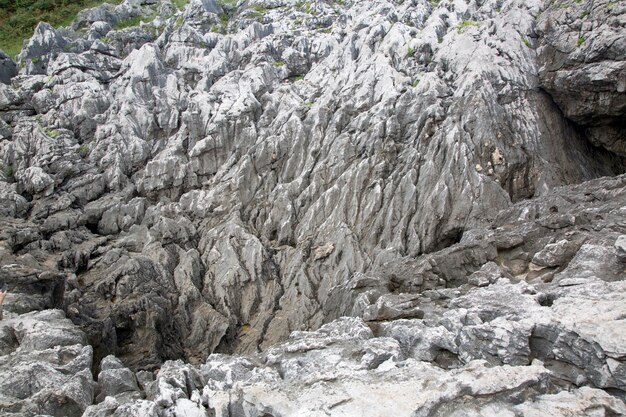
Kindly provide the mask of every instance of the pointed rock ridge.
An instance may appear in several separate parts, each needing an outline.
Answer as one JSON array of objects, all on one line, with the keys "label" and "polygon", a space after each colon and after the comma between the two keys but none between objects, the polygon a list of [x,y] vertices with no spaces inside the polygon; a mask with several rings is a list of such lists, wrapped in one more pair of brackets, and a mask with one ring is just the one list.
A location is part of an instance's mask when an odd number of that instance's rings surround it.
[{"label": "pointed rock ridge", "polygon": [[48,63],[52,61],[59,53],[63,52],[65,46],[69,44],[68,40],[59,33],[50,24],[41,21],[36,27],[33,35],[18,56],[18,66],[21,68],[20,73],[26,75],[46,74]]}]

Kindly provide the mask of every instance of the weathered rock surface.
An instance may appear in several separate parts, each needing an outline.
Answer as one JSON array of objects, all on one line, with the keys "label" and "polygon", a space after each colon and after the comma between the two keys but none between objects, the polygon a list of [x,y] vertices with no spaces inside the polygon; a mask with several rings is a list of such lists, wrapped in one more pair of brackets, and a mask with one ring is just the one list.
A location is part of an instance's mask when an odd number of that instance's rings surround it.
[{"label": "weathered rock surface", "polygon": [[626,124],[623,117],[626,107],[626,42],[623,35],[626,27],[626,7],[623,3],[607,0],[564,3],[552,3],[538,20],[537,28],[542,40],[538,50],[541,67],[539,73],[541,85],[549,92],[566,116],[585,129],[587,137],[595,144],[622,155],[626,155]]},{"label": "weathered rock surface", "polygon": [[17,67],[15,63],[8,55],[1,51],[0,52],[0,83],[9,84],[11,80],[17,73]]},{"label": "weathered rock surface", "polygon": [[93,353],[92,347],[87,345],[85,334],[67,319],[61,310],[46,310],[41,312],[28,313],[0,321],[0,414],[10,416],[57,415],[80,415],[93,402],[94,392],[93,378],[91,372]]},{"label": "weathered rock surface", "polygon": [[[624,5],[603,0],[559,4],[542,0],[305,2],[265,0],[249,2],[192,1],[181,10],[169,1],[127,1],[84,11],[68,29],[40,24],[18,58],[19,73],[0,88],[0,279],[10,285],[0,349],[36,367],[43,350],[77,348],[63,358],[79,357],[93,345],[95,383],[89,362],[58,375],[52,358],[45,365],[51,388],[5,394],[6,413],[101,416],[290,415],[545,415],[623,415],[626,388],[625,341],[626,175],[623,122],[625,114]],[[17,337],[16,321],[53,321],[49,335]],[[138,17],[144,21],[135,27],[123,27]]]}]

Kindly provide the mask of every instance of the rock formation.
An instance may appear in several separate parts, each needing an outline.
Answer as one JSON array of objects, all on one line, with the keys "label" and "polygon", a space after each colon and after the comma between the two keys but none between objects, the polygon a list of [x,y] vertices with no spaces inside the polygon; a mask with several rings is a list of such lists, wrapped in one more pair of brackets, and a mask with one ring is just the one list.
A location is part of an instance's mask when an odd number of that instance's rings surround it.
[{"label": "rock formation", "polygon": [[104,5],[81,12],[69,28],[56,29],[41,22],[12,69],[8,56],[0,58],[0,277],[11,286],[0,328],[0,411],[8,415],[163,416],[269,416],[322,415],[505,416],[626,415],[626,175],[626,4],[612,1],[483,0],[239,1],[193,0],[184,6],[164,0],[127,0],[118,6]]}]

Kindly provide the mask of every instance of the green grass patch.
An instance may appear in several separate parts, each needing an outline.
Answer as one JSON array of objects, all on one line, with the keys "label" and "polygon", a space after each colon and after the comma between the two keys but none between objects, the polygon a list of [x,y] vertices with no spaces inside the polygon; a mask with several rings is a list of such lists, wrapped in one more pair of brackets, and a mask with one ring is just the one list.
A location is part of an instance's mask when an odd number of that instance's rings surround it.
[{"label": "green grass patch", "polygon": [[222,13],[220,16],[220,21],[222,25],[222,26],[226,27],[228,25],[230,18],[228,14],[226,13]]},{"label": "green grass patch", "polygon": [[182,26],[183,22],[183,18],[182,16],[178,16],[175,22],[174,27],[175,30],[179,29]]},{"label": "green grass patch", "polygon": [[51,129],[44,128],[43,131],[45,134],[51,138],[55,139],[59,137],[60,135],[60,133],[58,131]]},{"label": "green grass patch", "polygon": [[13,177],[14,173],[13,166],[11,165],[7,165],[2,168],[2,172],[4,175],[6,179],[10,179]]},{"label": "green grass patch", "polygon": [[579,38],[578,36],[577,42],[577,46],[579,47],[584,43],[586,39],[584,37],[580,36]]},{"label": "green grass patch", "polygon": [[138,16],[136,17],[135,17],[120,21],[115,24],[114,28],[115,30],[119,30],[131,27],[139,26],[139,24],[147,19],[150,21],[153,20],[149,17],[143,16]]},{"label": "green grass patch", "polygon": [[480,25],[477,21],[469,20],[464,20],[458,24],[457,27],[457,31],[458,33],[462,33],[466,30],[471,27],[479,27]]},{"label": "green grass patch", "polygon": [[[0,0],[0,49],[14,58],[20,51],[24,40],[30,38],[38,22],[45,21],[56,27],[67,26],[74,20],[79,11],[105,3],[100,0]],[[109,0],[108,3],[119,4],[122,0]]]},{"label": "green grass patch", "polygon": [[409,57],[409,58],[414,56],[415,50],[414,48],[410,47],[408,47],[407,50],[407,57]]},{"label": "green grass patch", "polygon": [[84,158],[89,155],[90,149],[89,145],[85,144],[81,144],[77,151],[79,155],[82,158]]},{"label": "green grass patch", "polygon": [[256,4],[249,8],[249,12],[252,17],[252,18],[256,19],[264,17],[267,11],[267,9],[260,5]]}]

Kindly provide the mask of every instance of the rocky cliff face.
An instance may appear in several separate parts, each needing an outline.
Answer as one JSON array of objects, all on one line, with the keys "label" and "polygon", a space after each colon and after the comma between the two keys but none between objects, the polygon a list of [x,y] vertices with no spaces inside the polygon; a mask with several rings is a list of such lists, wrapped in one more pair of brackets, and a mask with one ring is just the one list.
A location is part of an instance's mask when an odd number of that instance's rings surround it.
[{"label": "rocky cliff face", "polygon": [[[0,260],[2,279],[11,284],[0,341],[10,366],[41,367],[63,375],[46,386],[71,387],[54,393],[73,409],[48,411],[42,388],[2,393],[0,408],[17,413],[77,414],[94,402],[85,415],[238,415],[358,415],[393,400],[399,415],[564,415],[560,404],[570,404],[569,415],[625,415],[624,286],[626,247],[626,164],[626,5],[609,1],[311,1],[270,0],[229,3],[195,0],[180,8],[169,2],[128,0],[118,6],[106,5],[82,12],[69,29],[55,29],[42,22],[18,58],[17,74],[9,61],[0,68],[0,88]],[[76,334],[60,347],[23,345],[19,329],[32,321],[58,323],[58,335]],[[69,389],[91,369],[99,378],[79,395]],[[69,349],[61,363],[49,357],[49,349]],[[81,357],[81,364],[60,372],[72,357]],[[16,373],[11,386],[20,386],[28,377]],[[145,22],[122,30],[141,15]]]}]

